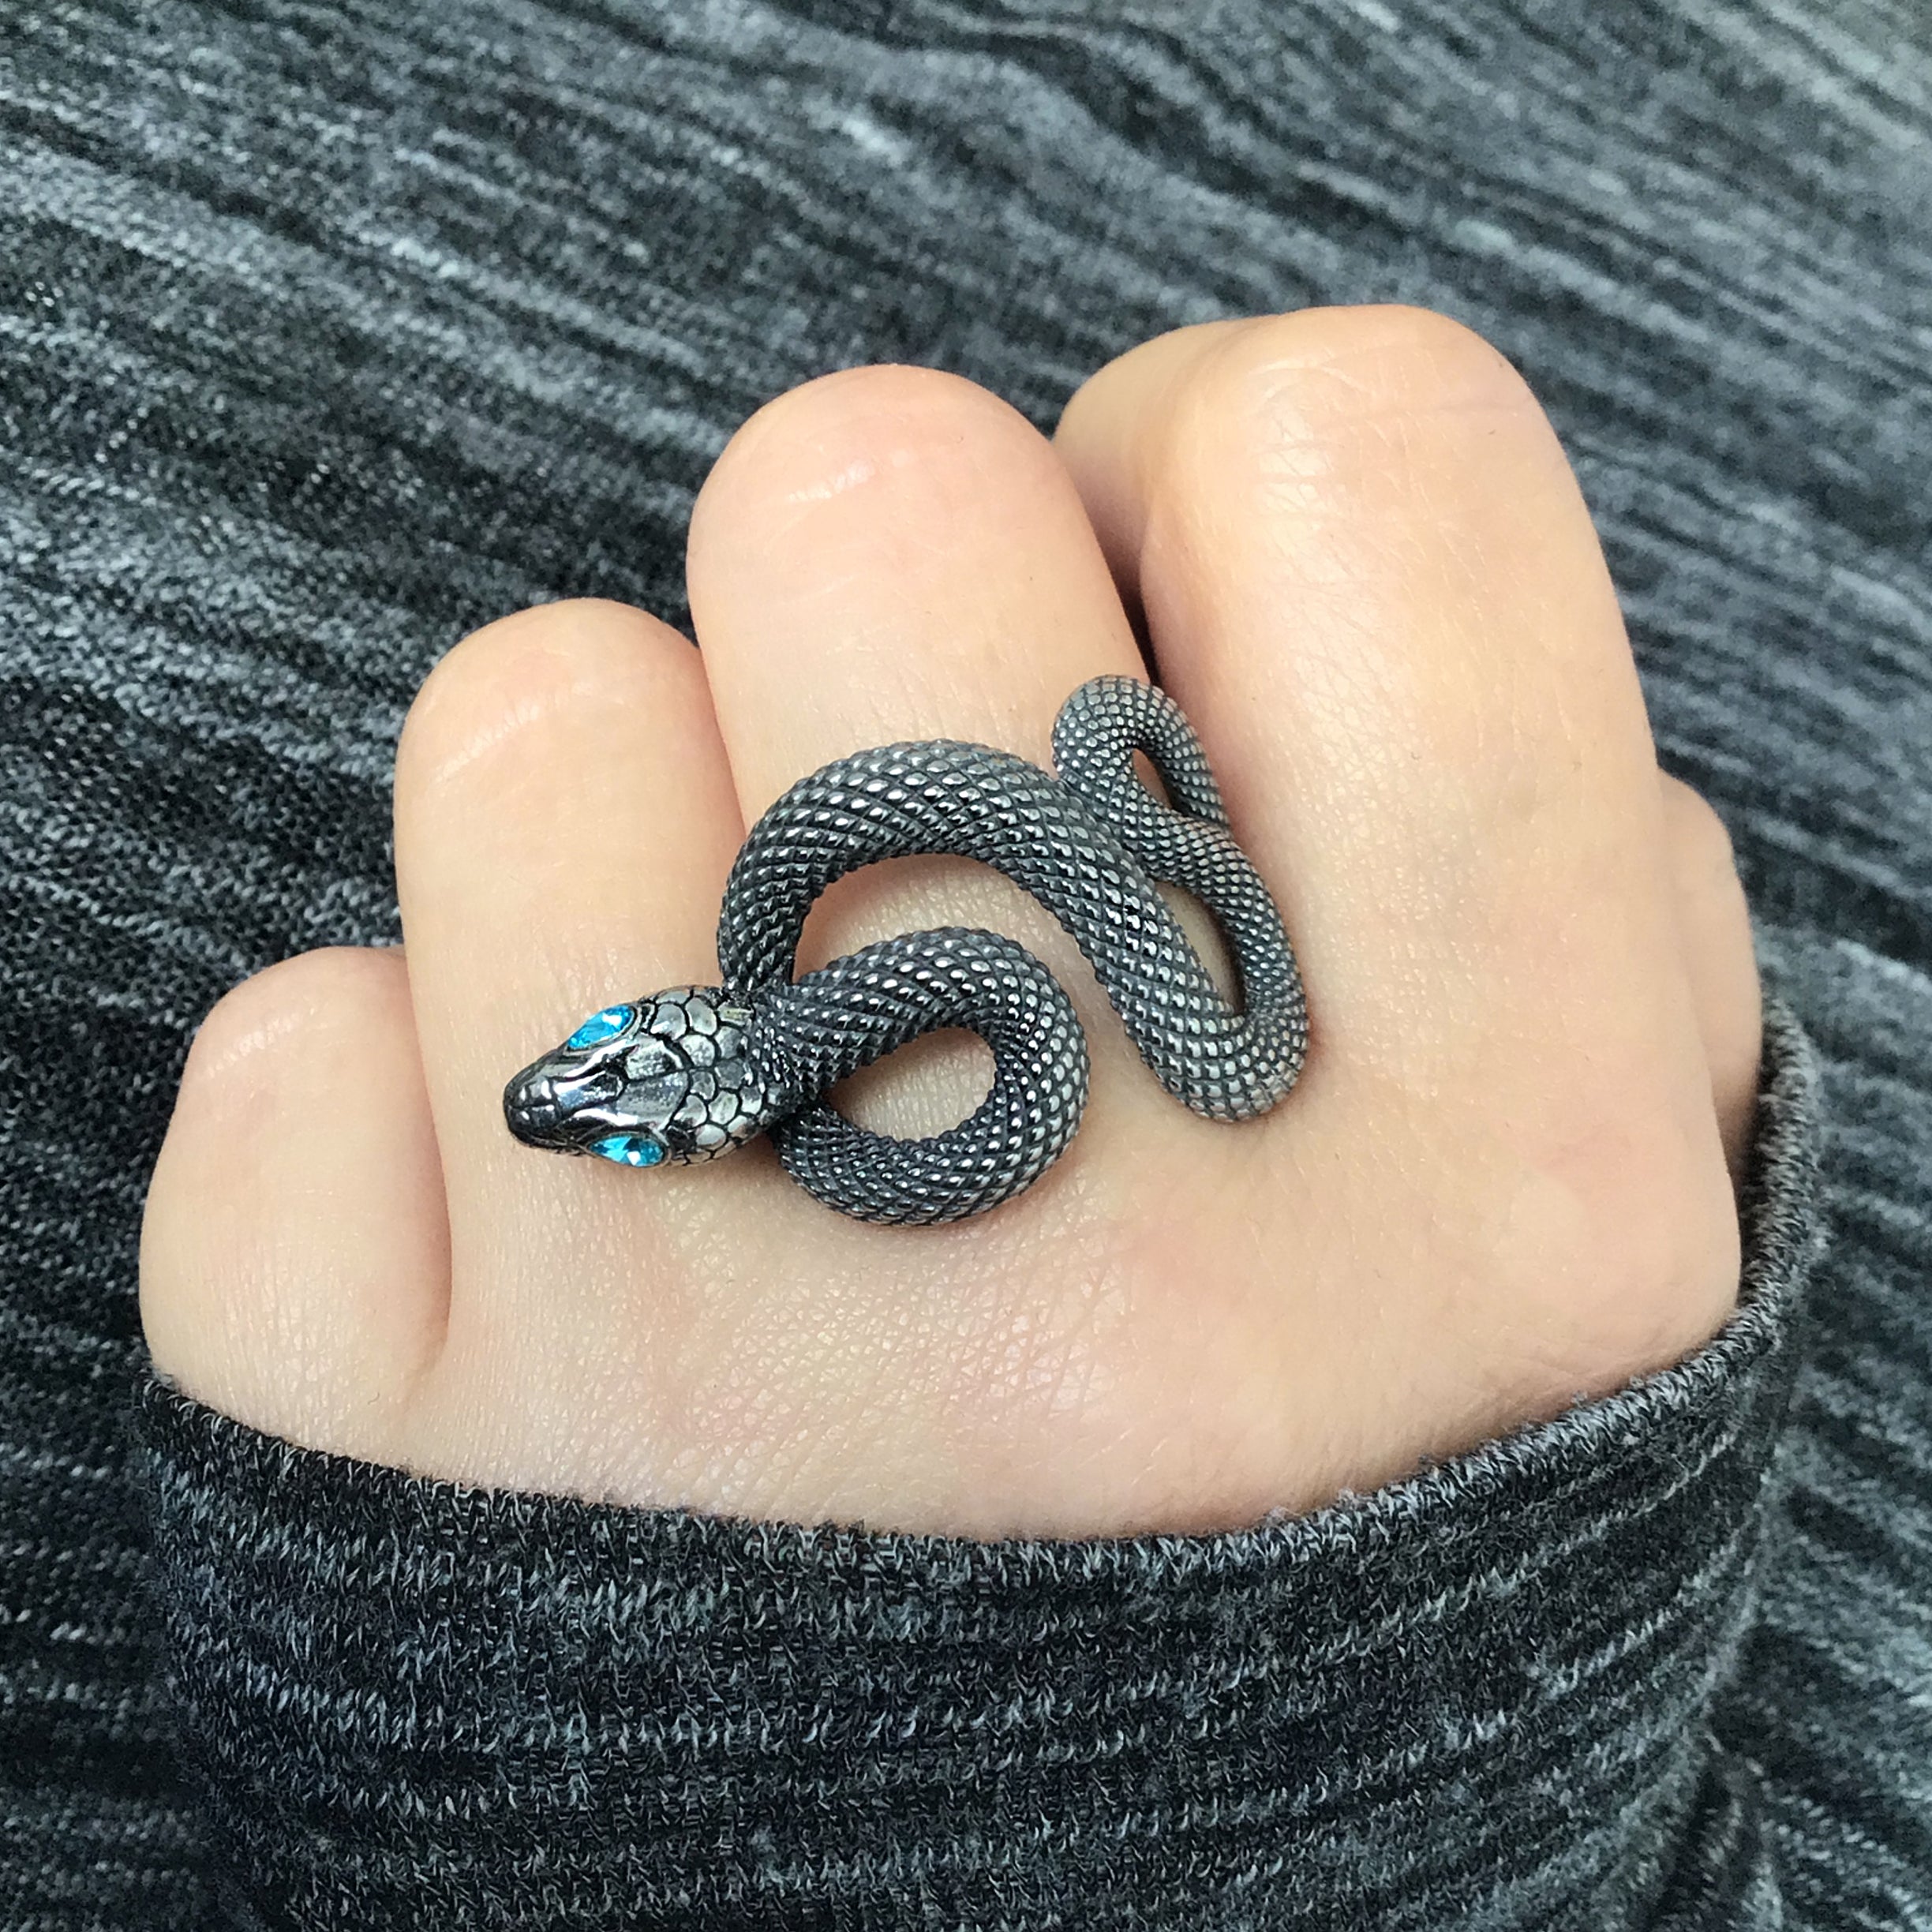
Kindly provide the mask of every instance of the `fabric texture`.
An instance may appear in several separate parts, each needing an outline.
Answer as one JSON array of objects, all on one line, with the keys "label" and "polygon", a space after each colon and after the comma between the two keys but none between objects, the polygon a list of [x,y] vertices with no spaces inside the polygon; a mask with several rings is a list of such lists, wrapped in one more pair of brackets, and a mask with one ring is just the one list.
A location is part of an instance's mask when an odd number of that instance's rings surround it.
[{"label": "fabric texture", "polygon": [[[1413,301],[1469,322],[1522,367],[1565,440],[1605,541],[1664,761],[1713,799],[1735,837],[1766,972],[1818,1048],[1820,1197],[1831,1256],[1792,1334],[1790,1417],[1765,1490],[1756,1589],[1709,1651],[1708,1825],[1657,1902],[1733,1898],[1709,1923],[1837,1931],[1932,1926],[1932,625],[1926,316],[1932,314],[1932,15],[1909,0],[1648,0],[1589,9],[1537,0],[1235,0],[1078,9],[1058,0],[699,0],[699,4],[36,0],[0,33],[0,1928],[200,1928],[248,1921],[226,1880],[234,1826],[169,1683],[133,1428],[140,1204],[193,1028],[234,981],[304,948],[398,938],[387,826],[396,728],[429,665],[466,629],[532,601],[599,593],[683,619],[682,531],[694,491],[730,431],[766,397],[834,365],[894,358],[959,369],[1049,426],[1072,388],[1113,354],[1180,323],[1324,302]],[[285,1452],[213,1432],[240,1484]],[[909,1613],[940,1615],[948,1570],[907,1572]],[[1339,1832],[1360,1794],[1316,1788]],[[1472,1810],[1473,1869],[1495,1837]],[[833,1654],[797,1633],[802,1672]]]},{"label": "fabric texture", "polygon": [[158,1530],[156,1583],[189,1756],[201,1773],[235,1921],[268,1926],[1215,1927],[1714,1927],[1737,1926],[1776,1872],[1739,1804],[1752,1774],[1712,1738],[1709,1707],[1749,1626],[1772,1466],[1792,1384],[1792,1332],[1814,1248],[1815,1061],[1793,1017],[1771,1009],[1739,1310],[1716,1339],[1675,1367],[1362,1497],[1223,1536],[977,1542],[608,1507],[430,1482],[280,1443],[152,1383],[143,1407]]}]

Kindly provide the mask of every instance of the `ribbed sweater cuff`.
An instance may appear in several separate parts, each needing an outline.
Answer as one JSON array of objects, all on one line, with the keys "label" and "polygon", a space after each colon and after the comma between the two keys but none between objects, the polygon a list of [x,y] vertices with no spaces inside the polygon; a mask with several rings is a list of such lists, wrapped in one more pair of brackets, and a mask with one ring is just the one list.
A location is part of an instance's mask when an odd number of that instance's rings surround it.
[{"label": "ribbed sweater cuff", "polygon": [[1368,1494],[1231,1534],[990,1543],[610,1507],[422,1480],[270,1440],[153,1383],[141,1395],[158,1589],[187,1758],[212,1816],[232,1923],[275,1926],[969,1927],[1728,1926],[1750,1884],[1748,1768],[1724,1762],[1705,1717],[1748,1623],[1773,1455],[1788,1402],[1799,1291],[1817,1245],[1812,1198],[1816,1062],[1794,1016],[1770,1000],[1738,1309],[1720,1335],[1679,1365]]}]

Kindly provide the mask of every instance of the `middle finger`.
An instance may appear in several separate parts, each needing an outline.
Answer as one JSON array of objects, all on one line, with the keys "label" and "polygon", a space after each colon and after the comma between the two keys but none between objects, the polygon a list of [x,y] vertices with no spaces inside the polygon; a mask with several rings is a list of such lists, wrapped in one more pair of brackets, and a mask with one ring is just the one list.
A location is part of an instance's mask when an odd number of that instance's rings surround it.
[{"label": "middle finger", "polygon": [[[750,420],[722,454],[693,510],[688,564],[691,605],[741,808],[748,824],[791,782],[835,758],[896,740],[948,737],[985,742],[1049,766],[1054,717],[1075,686],[1102,672],[1145,676],[1131,629],[1073,480],[1048,442],[1011,406],[967,380],[931,370],[877,366],[821,378],[776,400]],[[897,861],[835,885],[808,926],[801,964],[809,966],[884,933],[936,925],[987,925],[1008,932],[1040,954],[1072,994],[1090,1036],[1096,1087],[1136,1066],[1080,956],[1046,914],[997,876],[957,861]],[[871,1081],[859,1084],[859,1110],[871,1125],[897,1132],[931,1132],[977,1098],[960,1043],[934,1040],[903,1059],[882,1106]]]}]

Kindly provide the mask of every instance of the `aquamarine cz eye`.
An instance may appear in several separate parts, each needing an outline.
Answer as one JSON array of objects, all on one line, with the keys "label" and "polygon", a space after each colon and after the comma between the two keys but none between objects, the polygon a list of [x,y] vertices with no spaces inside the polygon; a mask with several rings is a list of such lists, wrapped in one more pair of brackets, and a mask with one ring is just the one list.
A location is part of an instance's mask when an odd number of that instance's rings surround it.
[{"label": "aquamarine cz eye", "polygon": [[661,1144],[649,1136],[635,1134],[611,1135],[591,1143],[590,1150],[593,1154],[622,1164],[636,1167],[652,1166],[662,1162],[665,1153]]},{"label": "aquamarine cz eye", "polygon": [[598,1044],[621,1033],[630,1024],[635,1015],[635,1008],[627,1005],[619,1005],[604,1009],[585,1021],[564,1043],[566,1049],[578,1050]]}]

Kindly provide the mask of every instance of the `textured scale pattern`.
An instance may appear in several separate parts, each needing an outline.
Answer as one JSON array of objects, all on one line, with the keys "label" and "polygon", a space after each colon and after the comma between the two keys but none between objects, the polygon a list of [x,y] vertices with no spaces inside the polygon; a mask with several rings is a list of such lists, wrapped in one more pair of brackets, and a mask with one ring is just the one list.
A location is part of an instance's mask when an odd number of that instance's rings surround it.
[{"label": "textured scale pattern", "polygon": [[[1308,1048],[1305,1002],[1291,945],[1268,891],[1236,841],[1198,739],[1171,698],[1140,680],[1110,676],[1088,681],[1063,706],[1053,732],[1057,777],[1009,752],[952,739],[893,744],[838,760],[798,781],[748,833],[726,885],[717,942],[724,988],[681,988],[593,1016],[564,1046],[519,1073],[504,1092],[511,1131],[530,1144],[642,1165],[708,1158],[769,1131],[788,1172],[819,1200],[854,1218],[894,1224],[951,1221],[995,1207],[1028,1188],[1064,1151],[1077,1129],[1088,1089],[1087,1045],[1071,1002],[1047,969],[1016,942],[985,931],[953,929],[901,935],[793,979],[798,946],[811,906],[841,876],[886,858],[960,856],[991,865],[1045,904],[1075,938],[1144,1061],[1171,1095],[1205,1118],[1237,1121],[1271,1109],[1295,1083]],[[994,1055],[991,1090],[968,1118],[940,1134],[908,1140],[859,1129],[822,1098],[838,1081],[919,1035],[949,1027],[975,1031]],[[1163,882],[1193,893],[1215,916],[1235,958],[1242,1004],[1230,1005],[1156,888]],[[648,1030],[676,1043],[677,1062],[631,1065],[629,1039],[653,1013]],[[1155,798],[1133,767],[1136,751],[1147,754],[1174,803]],[[632,1018],[613,1035],[574,1046],[626,1013]]]},{"label": "textured scale pattern", "polygon": [[882,1135],[858,1127],[822,1100],[776,1122],[770,1130],[786,1169],[818,1198],[858,1218],[890,1223],[928,1223],[962,1218],[998,1204],[1028,1187],[1072,1140],[1088,1097],[1088,1062],[1085,1039],[1068,996],[1049,971],[1017,942],[990,931],[945,928],[888,938],[775,991],[760,1009],[754,1039],[809,1092],[819,1093],[862,1066],[924,1033],[946,1027],[972,1028],[992,1049],[996,1073],[987,1095],[966,1120],[942,1133],[912,1140]]},{"label": "textured scale pattern", "polygon": [[[791,980],[796,951],[811,904],[839,877],[884,859],[923,855],[960,856],[991,865],[1052,911],[1082,949],[1139,1053],[1168,1091],[1199,1114],[1233,1121],[1266,1112],[1293,1087],[1308,1047],[1306,1007],[1291,946],[1268,891],[1236,842],[1198,740],[1176,704],[1152,685],[1104,676],[1081,685],[1062,707],[1053,734],[1058,779],[1011,753],[951,739],[894,744],[834,762],[791,787],[749,832],[726,886],[717,950],[727,984],[757,1015],[750,1039],[770,1089],[811,1102],[774,1132],[787,1170],[822,1201],[866,1220],[933,1222],[982,1211],[1021,1192],[1063,1151],[1077,1126],[1086,1091],[1086,1051],[1073,1007],[1043,967],[1015,943],[984,933],[934,932],[887,942]],[[912,1141],[860,1132],[811,1095],[917,1035],[945,1025],[978,1032],[994,1057],[992,1090],[970,1119],[944,1134]],[[1216,918],[1236,960],[1243,1003],[1230,1006],[1155,887],[1160,881],[1192,891]],[[1163,804],[1140,782],[1131,760],[1145,751],[1175,803]]]}]

